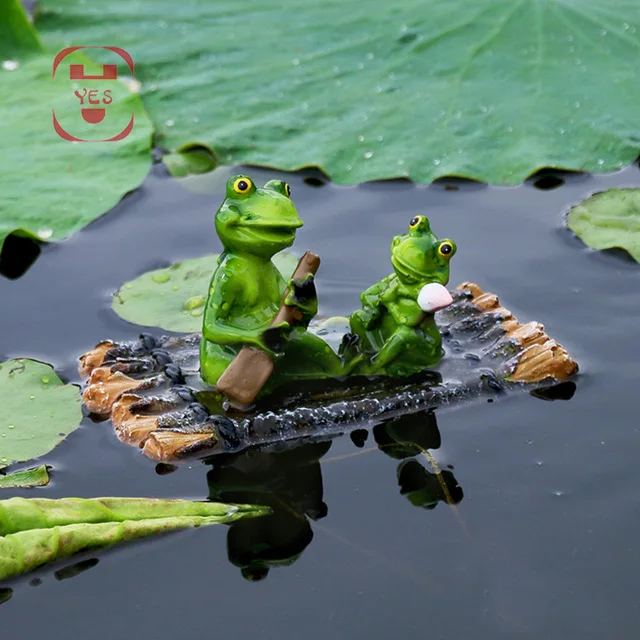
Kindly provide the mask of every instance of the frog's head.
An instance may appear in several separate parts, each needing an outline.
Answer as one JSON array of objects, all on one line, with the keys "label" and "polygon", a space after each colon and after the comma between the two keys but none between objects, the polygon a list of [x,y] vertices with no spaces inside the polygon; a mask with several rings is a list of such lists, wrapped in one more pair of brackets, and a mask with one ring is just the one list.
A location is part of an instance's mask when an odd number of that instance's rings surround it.
[{"label": "frog's head", "polygon": [[216,231],[226,250],[244,252],[269,258],[278,252],[292,245],[295,239],[295,230],[303,225],[290,198],[290,189],[288,184],[279,180],[270,180],[261,188],[257,188],[249,177],[242,175],[233,176],[227,183],[225,199],[216,213],[215,220]]},{"label": "frog's head", "polygon": [[449,279],[449,261],[456,251],[456,245],[452,240],[448,239],[439,240],[431,231],[427,216],[417,215],[410,220],[408,233],[394,237],[391,247],[391,262],[398,277],[404,284],[417,284],[438,283],[445,286]]}]

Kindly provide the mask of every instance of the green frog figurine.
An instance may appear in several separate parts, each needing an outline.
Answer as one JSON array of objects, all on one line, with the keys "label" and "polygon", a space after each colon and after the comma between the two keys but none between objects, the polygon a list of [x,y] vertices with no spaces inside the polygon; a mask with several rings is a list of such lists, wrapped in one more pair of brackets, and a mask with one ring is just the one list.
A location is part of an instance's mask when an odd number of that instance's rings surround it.
[{"label": "green frog figurine", "polygon": [[410,220],[408,233],[394,237],[391,246],[391,262],[395,271],[361,294],[362,309],[356,310],[350,317],[351,334],[343,342],[341,353],[348,360],[347,371],[351,374],[397,376],[408,376],[438,364],[443,354],[441,335],[434,319],[434,312],[452,303],[451,296],[445,287],[449,279],[449,263],[456,250],[456,244],[450,239],[440,240],[433,234],[427,217],[418,214]]},{"label": "green frog figurine", "polygon": [[[203,319],[203,333],[200,345],[200,359],[201,377],[213,386],[243,346],[257,347],[270,355],[276,364],[266,390],[273,388],[288,379],[323,378],[340,375],[344,372],[340,359],[324,341],[306,330],[309,323],[317,312],[317,299],[312,275],[287,283],[271,260],[274,255],[292,245],[298,228],[303,224],[290,197],[289,184],[279,180],[270,180],[261,188],[257,188],[249,177],[240,174],[228,180],[225,199],[215,215],[215,228],[224,248],[212,278]],[[290,290],[283,304],[297,307],[303,319],[293,327],[286,322],[271,325],[280,307],[287,286]]]}]

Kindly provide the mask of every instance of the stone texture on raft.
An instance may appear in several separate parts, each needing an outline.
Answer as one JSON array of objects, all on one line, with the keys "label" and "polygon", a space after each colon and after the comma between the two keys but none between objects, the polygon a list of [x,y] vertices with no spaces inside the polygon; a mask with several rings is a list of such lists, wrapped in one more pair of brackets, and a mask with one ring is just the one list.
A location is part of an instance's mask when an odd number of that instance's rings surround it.
[{"label": "stone texture on raft", "polygon": [[[267,399],[248,412],[211,413],[201,401],[204,390],[199,375],[199,335],[159,339],[144,333],[137,343],[102,342],[80,359],[79,373],[87,378],[83,393],[84,403],[91,413],[110,418],[119,439],[141,448],[146,456],[165,463],[197,455],[234,452],[256,445],[278,446],[297,438],[326,439],[356,428],[368,427],[395,415],[472,401],[519,390],[529,391],[567,381],[577,373],[579,367],[563,347],[547,335],[542,324],[535,322],[521,324],[493,293],[485,293],[474,283],[465,282],[452,292],[454,303],[436,314],[447,355],[433,372],[426,372],[422,378],[345,381],[341,388],[306,394],[301,392],[270,407]],[[330,331],[325,322],[314,330],[324,337]]]}]

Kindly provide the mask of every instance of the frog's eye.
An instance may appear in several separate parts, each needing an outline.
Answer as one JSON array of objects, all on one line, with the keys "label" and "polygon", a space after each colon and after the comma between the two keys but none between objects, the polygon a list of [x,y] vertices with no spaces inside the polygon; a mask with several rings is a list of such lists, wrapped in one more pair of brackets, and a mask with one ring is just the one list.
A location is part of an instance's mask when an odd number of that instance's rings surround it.
[{"label": "frog's eye", "polygon": [[291,196],[291,191],[290,187],[288,183],[284,183],[284,188],[286,196],[290,198]]},{"label": "frog's eye", "polygon": [[449,258],[453,255],[454,249],[453,244],[448,241],[443,241],[438,247],[438,253],[441,257],[445,258]]},{"label": "frog's eye", "polygon": [[412,230],[416,229],[419,225],[423,218],[423,216],[415,216],[410,220],[409,225],[410,230]]},{"label": "frog's eye", "polygon": [[252,182],[249,178],[243,177],[238,179],[234,182],[233,187],[234,191],[239,194],[244,194],[248,192],[253,186]]}]

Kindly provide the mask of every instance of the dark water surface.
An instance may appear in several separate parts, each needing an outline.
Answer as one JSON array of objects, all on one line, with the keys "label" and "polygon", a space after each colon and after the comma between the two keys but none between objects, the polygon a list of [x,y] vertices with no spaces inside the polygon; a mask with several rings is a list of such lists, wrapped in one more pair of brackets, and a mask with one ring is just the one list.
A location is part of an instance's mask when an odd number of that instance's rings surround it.
[{"label": "dark water surface", "polygon": [[[546,402],[528,395],[437,413],[438,426],[428,418],[376,430],[359,449],[348,436],[278,456],[248,456],[223,469],[196,462],[160,476],[153,462],[116,440],[109,424],[88,421],[45,460],[56,469],[52,486],[41,490],[5,492],[3,496],[144,496],[255,501],[276,507],[271,519],[189,531],[100,554],[72,579],[49,568],[10,584],[14,596],[0,607],[0,632],[3,638],[287,638],[573,638],[634,638],[640,623],[640,433],[638,419],[640,340],[640,267],[619,252],[592,252],[562,227],[567,207],[606,187],[640,185],[640,171],[635,166],[609,176],[563,175],[566,185],[543,191],[529,183],[515,188],[497,188],[449,181],[425,187],[397,181],[349,187],[305,185],[302,174],[287,176],[304,223],[295,248],[316,250],[323,258],[318,284],[322,314],[347,314],[358,305],[359,291],[390,272],[388,253],[392,236],[404,232],[412,215],[426,212],[436,234],[458,242],[450,283],[472,280],[498,295],[520,320],[540,320],[581,364],[576,393],[570,401]],[[156,168],[142,188],[127,197],[117,208],[66,242],[46,247],[22,279],[0,279],[0,358],[33,357],[52,363],[65,379],[77,383],[76,358],[103,338],[134,339],[140,331],[110,311],[110,297],[120,284],[150,269],[219,250],[212,219],[230,169],[177,184]],[[390,446],[394,432],[429,447],[443,475],[438,479],[424,456],[400,459],[414,452]],[[285,174],[251,168],[257,182]]]}]

